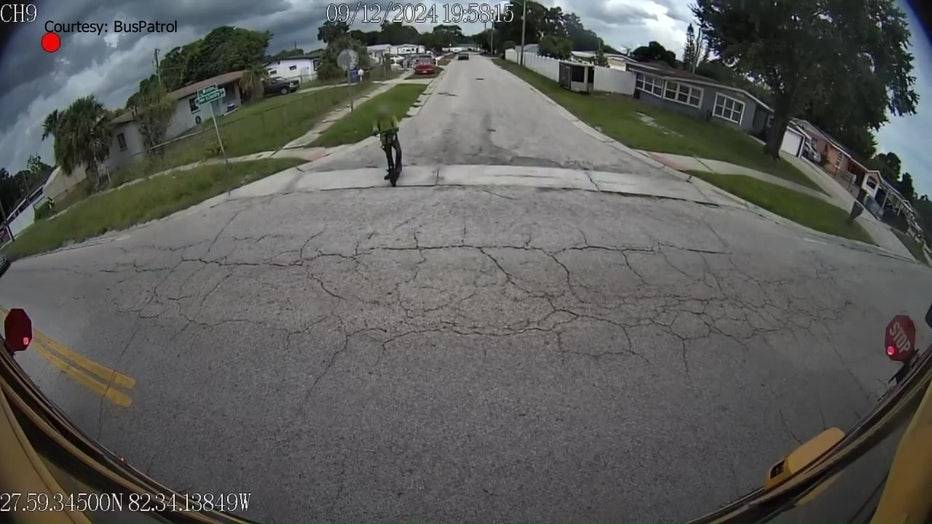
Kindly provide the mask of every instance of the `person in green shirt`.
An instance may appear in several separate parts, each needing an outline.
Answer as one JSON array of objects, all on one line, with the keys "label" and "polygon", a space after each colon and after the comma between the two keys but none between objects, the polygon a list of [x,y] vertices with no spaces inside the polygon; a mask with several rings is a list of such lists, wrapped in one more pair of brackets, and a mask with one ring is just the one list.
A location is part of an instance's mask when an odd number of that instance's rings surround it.
[{"label": "person in green shirt", "polygon": [[[397,177],[393,178],[396,170],[400,171],[402,158],[402,153],[400,143],[398,137],[398,132],[400,125],[397,118],[386,108],[383,107],[378,110],[376,121],[374,123],[372,133],[380,137],[382,149],[385,151],[388,167],[388,173],[384,178],[391,181],[394,186]],[[392,150],[394,150],[394,159],[392,156]]]}]

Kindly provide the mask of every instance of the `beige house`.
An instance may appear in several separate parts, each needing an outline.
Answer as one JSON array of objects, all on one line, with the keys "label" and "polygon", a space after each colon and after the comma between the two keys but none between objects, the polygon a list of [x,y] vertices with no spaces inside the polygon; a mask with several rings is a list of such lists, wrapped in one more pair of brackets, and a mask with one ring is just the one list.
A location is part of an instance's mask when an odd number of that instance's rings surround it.
[{"label": "beige house", "polygon": [[78,184],[87,179],[87,174],[84,166],[79,166],[69,174],[65,174],[61,167],[56,167],[47,180],[43,188],[43,197],[56,201],[63,197],[73,190]]}]

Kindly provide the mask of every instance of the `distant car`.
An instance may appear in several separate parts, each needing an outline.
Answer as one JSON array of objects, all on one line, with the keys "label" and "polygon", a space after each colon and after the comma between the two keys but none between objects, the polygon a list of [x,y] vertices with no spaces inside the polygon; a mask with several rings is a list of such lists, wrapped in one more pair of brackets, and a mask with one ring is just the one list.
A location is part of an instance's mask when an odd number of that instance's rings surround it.
[{"label": "distant car", "polygon": [[264,91],[266,95],[270,95],[279,94],[283,95],[297,91],[300,83],[298,80],[289,80],[279,77],[272,77],[264,83]]},{"label": "distant car", "polygon": [[416,63],[414,67],[414,75],[431,75],[435,73],[435,67],[432,61],[424,60]]},{"label": "distant car", "polygon": [[460,53],[458,56],[458,60],[469,60],[469,54],[464,52],[465,53]]},{"label": "distant car", "polygon": [[10,259],[6,255],[0,254],[0,277],[7,271],[11,264]]}]

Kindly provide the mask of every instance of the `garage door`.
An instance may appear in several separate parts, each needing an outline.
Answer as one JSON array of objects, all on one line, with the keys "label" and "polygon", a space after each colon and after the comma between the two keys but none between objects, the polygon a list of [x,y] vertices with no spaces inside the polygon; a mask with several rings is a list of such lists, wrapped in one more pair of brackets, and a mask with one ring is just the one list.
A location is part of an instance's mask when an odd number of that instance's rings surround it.
[{"label": "garage door", "polygon": [[800,155],[803,138],[803,136],[790,129],[786,130],[780,149],[792,155],[796,156]]}]

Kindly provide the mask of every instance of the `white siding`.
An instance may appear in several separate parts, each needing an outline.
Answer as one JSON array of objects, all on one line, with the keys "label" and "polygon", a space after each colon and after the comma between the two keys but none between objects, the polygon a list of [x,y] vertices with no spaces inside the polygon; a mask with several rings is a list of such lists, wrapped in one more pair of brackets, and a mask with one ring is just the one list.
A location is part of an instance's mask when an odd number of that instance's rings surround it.
[{"label": "white siding", "polygon": [[316,78],[316,74],[314,60],[309,58],[286,58],[266,65],[266,70],[269,72],[270,76],[279,77],[287,79],[299,79],[302,81],[307,81]]},{"label": "white siding", "polygon": [[[110,153],[103,166],[112,171],[117,169],[139,158],[145,149],[143,140],[137,122],[129,122],[118,126],[114,131],[110,149]],[[122,134],[126,148],[122,149],[119,138]]]},{"label": "white siding", "polygon": [[[166,134],[167,139],[174,138],[199,125],[196,117],[201,117],[201,123],[205,122],[211,118],[211,112],[209,107],[197,107],[192,111],[192,102],[197,94],[192,94],[179,100],[177,104]],[[241,102],[238,84],[234,82],[223,86],[226,90],[226,99],[213,103],[215,113],[218,117],[226,114],[228,104],[233,103],[239,106]]]},{"label": "white siding", "polygon": [[[594,90],[630,95],[634,93],[636,75],[632,72],[597,66],[595,66]],[[524,66],[554,81],[559,81],[559,68],[560,60],[528,53],[524,53]],[[519,53],[514,49],[508,49],[505,54],[508,61],[519,62]]]}]

